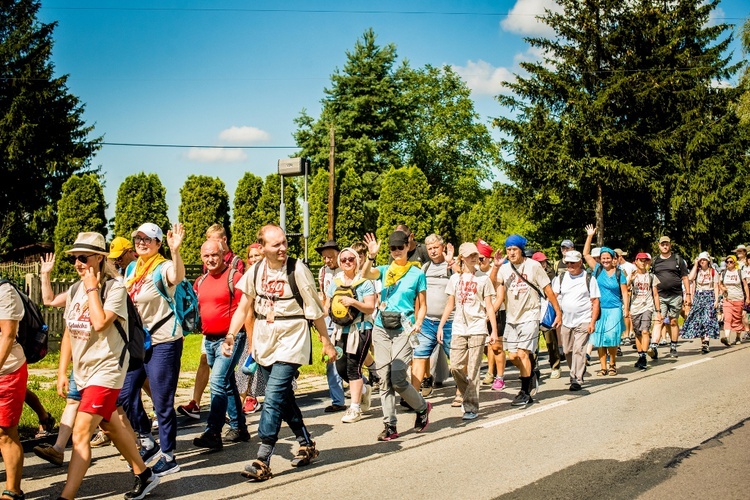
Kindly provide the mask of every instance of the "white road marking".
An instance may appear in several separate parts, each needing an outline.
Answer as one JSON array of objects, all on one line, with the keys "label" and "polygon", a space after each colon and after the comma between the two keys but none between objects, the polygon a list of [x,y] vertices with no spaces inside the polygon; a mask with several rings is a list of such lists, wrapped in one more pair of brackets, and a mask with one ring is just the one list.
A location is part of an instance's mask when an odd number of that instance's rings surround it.
[{"label": "white road marking", "polygon": [[518,413],[496,420],[485,423],[480,427],[488,428],[507,423],[527,416],[535,414],[564,405],[570,402],[570,400],[562,400],[549,404],[537,406],[534,408],[523,411],[518,409]]},{"label": "white road marking", "polygon": [[709,361],[713,359],[713,357],[707,357],[702,359],[701,359],[681,365],[674,367],[675,370],[678,370],[693,366],[701,363]]}]

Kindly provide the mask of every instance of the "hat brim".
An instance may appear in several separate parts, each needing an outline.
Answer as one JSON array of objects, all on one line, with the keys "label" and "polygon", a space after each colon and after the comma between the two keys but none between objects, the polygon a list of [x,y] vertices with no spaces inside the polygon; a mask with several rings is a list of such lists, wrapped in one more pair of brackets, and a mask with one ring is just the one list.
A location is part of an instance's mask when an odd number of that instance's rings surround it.
[{"label": "hat brim", "polygon": [[119,251],[112,251],[108,253],[107,257],[110,259],[116,259],[120,257],[126,250],[127,249],[123,249]]}]

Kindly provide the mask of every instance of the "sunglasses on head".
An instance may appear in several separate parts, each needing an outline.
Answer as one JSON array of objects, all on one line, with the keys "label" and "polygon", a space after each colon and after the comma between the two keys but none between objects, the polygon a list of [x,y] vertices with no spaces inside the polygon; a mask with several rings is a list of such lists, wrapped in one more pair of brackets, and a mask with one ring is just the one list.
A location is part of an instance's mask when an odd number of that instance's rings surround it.
[{"label": "sunglasses on head", "polygon": [[75,265],[76,261],[77,261],[83,264],[86,264],[91,256],[94,256],[91,254],[89,255],[80,255],[76,256],[72,255],[67,256],[65,260],[71,265]]},{"label": "sunglasses on head", "polygon": [[405,247],[405,245],[399,245],[397,246],[390,246],[390,250],[393,251],[399,250],[399,251],[404,249]]},{"label": "sunglasses on head", "polygon": [[142,242],[147,245],[151,244],[154,240],[150,237],[146,237],[136,236],[134,238],[134,243],[138,244],[136,243]]},{"label": "sunglasses on head", "polygon": [[340,261],[342,263],[352,263],[356,261],[355,257],[343,257],[345,258],[341,258]]}]

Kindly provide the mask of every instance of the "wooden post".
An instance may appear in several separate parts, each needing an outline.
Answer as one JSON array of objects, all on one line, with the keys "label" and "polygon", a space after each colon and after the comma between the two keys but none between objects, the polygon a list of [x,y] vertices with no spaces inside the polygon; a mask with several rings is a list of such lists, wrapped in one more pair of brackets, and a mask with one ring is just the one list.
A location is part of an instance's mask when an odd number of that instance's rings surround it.
[{"label": "wooden post", "polygon": [[328,202],[328,239],[334,239],[334,213],[333,209],[334,203],[334,184],[335,168],[334,164],[335,142],[335,133],[333,123],[330,126],[330,133],[329,138],[330,138],[329,161],[329,179]]}]

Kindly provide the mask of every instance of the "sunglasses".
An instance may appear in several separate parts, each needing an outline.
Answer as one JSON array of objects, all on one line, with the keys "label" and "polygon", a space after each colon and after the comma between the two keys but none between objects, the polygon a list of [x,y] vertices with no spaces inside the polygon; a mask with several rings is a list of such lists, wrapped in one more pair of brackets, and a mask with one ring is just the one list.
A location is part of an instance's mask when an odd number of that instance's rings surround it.
[{"label": "sunglasses", "polygon": [[142,242],[147,245],[151,244],[154,240],[150,237],[146,237],[136,236],[134,238],[134,243],[138,243]]},{"label": "sunglasses", "polygon": [[484,263],[486,259],[487,258],[483,256],[479,256],[478,259],[480,263]]},{"label": "sunglasses", "polygon": [[346,258],[341,258],[340,261],[342,263],[351,263],[355,262],[356,259],[353,257],[344,257]]},{"label": "sunglasses", "polygon": [[93,254],[88,254],[90,255],[84,255],[72,256],[74,255],[67,256],[65,260],[71,265],[75,265],[76,261],[81,262],[79,263],[85,264],[87,263],[89,258],[93,256]]},{"label": "sunglasses", "polygon": [[405,245],[400,245],[396,246],[390,246],[390,250],[393,251],[400,251],[404,249],[405,247]]}]

